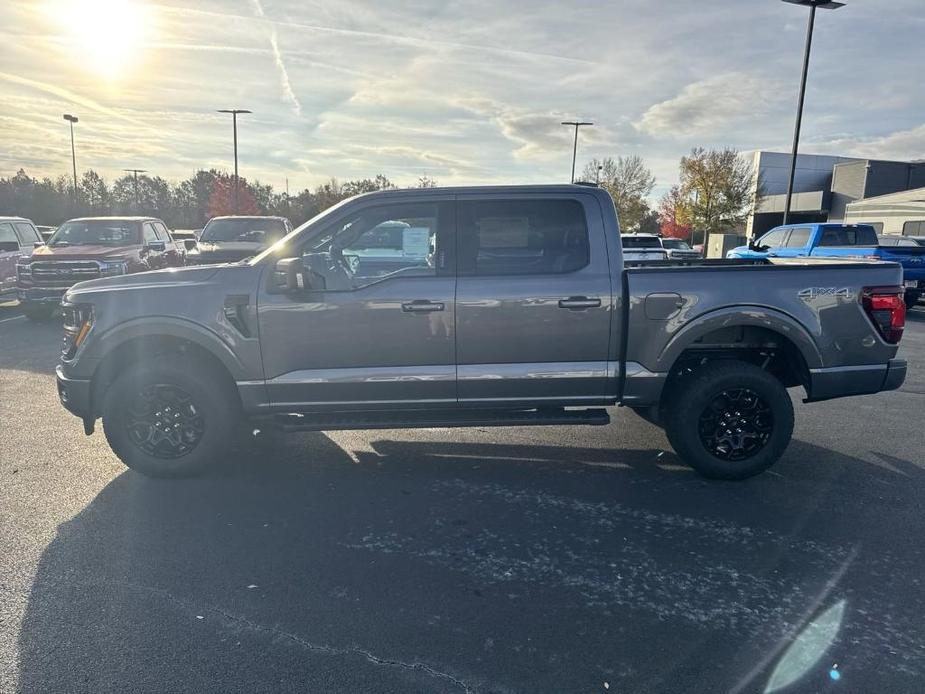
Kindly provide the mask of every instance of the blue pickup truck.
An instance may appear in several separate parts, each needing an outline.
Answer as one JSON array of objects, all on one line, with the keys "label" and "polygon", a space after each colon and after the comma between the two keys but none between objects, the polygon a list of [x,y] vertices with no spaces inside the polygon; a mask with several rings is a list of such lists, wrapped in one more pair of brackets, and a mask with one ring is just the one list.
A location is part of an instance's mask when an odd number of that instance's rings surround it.
[{"label": "blue pickup truck", "polygon": [[925,292],[925,247],[881,245],[875,230],[872,226],[863,224],[813,223],[787,225],[774,228],[749,245],[735,248],[727,253],[727,258],[754,259],[773,257],[823,257],[860,258],[899,263],[904,269],[905,302],[911,309]]}]

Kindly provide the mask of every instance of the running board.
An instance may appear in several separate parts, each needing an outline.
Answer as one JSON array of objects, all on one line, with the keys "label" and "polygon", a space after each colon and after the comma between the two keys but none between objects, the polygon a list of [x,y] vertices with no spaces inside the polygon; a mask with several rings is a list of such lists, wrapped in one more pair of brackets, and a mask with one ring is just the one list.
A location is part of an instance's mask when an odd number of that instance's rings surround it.
[{"label": "running board", "polygon": [[384,429],[504,426],[569,425],[587,425],[602,426],[610,423],[609,413],[603,408],[576,410],[552,409],[523,411],[471,410],[384,412],[297,413],[277,415],[271,418],[272,425],[284,431],[322,431]]}]

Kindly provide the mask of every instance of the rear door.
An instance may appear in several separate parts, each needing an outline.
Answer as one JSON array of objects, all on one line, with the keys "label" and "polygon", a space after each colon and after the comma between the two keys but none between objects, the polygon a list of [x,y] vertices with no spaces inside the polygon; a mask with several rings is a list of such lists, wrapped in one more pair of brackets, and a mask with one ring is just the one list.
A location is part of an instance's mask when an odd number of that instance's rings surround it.
[{"label": "rear door", "polygon": [[463,406],[541,406],[545,404],[588,404],[605,400],[616,388],[616,362],[609,360],[613,288],[600,206],[591,195],[459,195],[457,207],[457,258],[458,262],[456,336],[458,395]]},{"label": "rear door", "polygon": [[21,253],[19,239],[11,222],[0,222],[0,294],[15,290],[16,284],[16,262]]}]

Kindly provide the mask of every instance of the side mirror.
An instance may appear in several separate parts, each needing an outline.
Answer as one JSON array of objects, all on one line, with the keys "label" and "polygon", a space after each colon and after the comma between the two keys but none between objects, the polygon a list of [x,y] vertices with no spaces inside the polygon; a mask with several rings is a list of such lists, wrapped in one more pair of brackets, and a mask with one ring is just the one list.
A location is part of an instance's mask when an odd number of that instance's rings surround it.
[{"label": "side mirror", "polygon": [[33,248],[37,248],[41,247],[45,245],[45,241],[36,241],[34,242],[33,243]]},{"label": "side mirror", "polygon": [[149,241],[145,246],[146,250],[157,252],[162,252],[166,250],[166,242],[162,240],[156,240],[154,241]]},{"label": "side mirror", "polygon": [[273,281],[275,286],[279,289],[288,293],[300,293],[311,289],[307,276],[303,262],[301,257],[293,257],[279,260],[275,265]]},{"label": "side mirror", "polygon": [[187,251],[188,250],[194,250],[197,246],[197,241],[194,239],[185,239],[183,243]]}]

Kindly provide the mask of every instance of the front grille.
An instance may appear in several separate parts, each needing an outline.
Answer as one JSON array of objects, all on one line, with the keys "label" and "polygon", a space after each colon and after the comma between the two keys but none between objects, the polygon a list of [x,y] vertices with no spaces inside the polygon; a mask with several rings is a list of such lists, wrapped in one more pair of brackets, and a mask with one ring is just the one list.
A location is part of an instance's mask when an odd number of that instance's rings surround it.
[{"label": "front grille", "polygon": [[33,283],[38,286],[47,287],[69,287],[78,282],[94,279],[101,277],[100,265],[95,261],[35,261],[31,265]]}]

